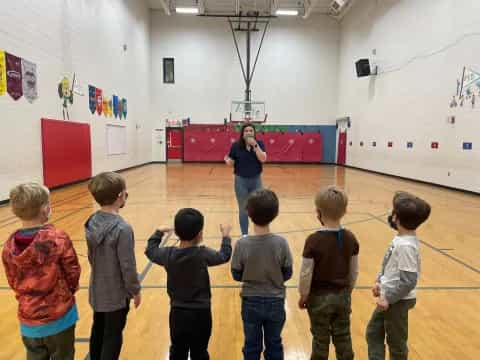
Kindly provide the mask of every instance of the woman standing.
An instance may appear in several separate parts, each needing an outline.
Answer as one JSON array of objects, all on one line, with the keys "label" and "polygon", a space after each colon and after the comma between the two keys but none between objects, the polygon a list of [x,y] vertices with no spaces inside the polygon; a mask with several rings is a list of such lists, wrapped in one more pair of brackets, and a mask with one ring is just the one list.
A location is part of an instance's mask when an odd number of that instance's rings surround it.
[{"label": "woman standing", "polygon": [[245,208],[248,195],[255,190],[262,188],[261,174],[263,169],[262,165],[266,160],[267,156],[264,143],[260,140],[256,141],[256,132],[255,127],[251,124],[247,123],[242,126],[239,140],[232,144],[229,154],[224,159],[227,165],[233,165],[235,177],[235,191],[239,208],[239,219],[242,235],[245,236],[248,234],[248,224],[249,226],[248,216]]}]

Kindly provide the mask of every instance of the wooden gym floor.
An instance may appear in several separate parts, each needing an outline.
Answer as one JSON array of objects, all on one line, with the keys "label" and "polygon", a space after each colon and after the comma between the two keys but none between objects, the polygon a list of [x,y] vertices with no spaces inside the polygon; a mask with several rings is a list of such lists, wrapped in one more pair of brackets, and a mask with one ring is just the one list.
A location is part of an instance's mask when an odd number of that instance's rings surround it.
[{"label": "wooden gym floor", "polygon": [[[352,334],[357,359],[367,359],[367,347],[364,338],[365,328],[374,308],[370,290],[386,249],[394,234],[386,223],[386,218],[391,209],[391,197],[396,190],[410,191],[426,199],[432,206],[432,217],[418,232],[421,239],[422,270],[417,306],[410,314],[410,359],[480,359],[480,220],[480,197],[421,184],[334,166],[267,165],[263,175],[264,185],[276,191],[280,199],[280,214],[271,228],[287,238],[294,256],[294,276],[288,283],[286,304],[287,320],[283,333],[286,360],[308,359],[311,339],[307,313],[297,308],[297,280],[304,240],[308,234],[319,227],[314,211],[313,196],[321,185],[336,184],[347,189],[350,201],[344,224],[355,233],[360,243],[360,275],[353,295]],[[124,344],[121,359],[168,359],[169,333],[168,321],[169,303],[165,288],[166,278],[164,270],[149,263],[143,254],[146,240],[157,227],[172,223],[175,212],[181,207],[196,207],[206,216],[205,245],[217,248],[220,243],[218,223],[233,223],[235,238],[239,235],[236,201],[233,190],[232,169],[222,165],[179,164],[175,165],[149,165],[124,172],[130,197],[121,214],[135,229],[137,265],[143,288],[142,292],[143,302],[138,310],[131,309],[124,335]],[[52,192],[53,223],[70,234],[82,264],[81,287],[77,299],[81,318],[76,329],[76,358],[84,360],[88,352],[88,340],[92,315],[88,302],[88,287],[89,269],[83,225],[87,217],[98,208],[87,191],[86,182]],[[231,280],[229,264],[210,269],[212,287],[214,327],[209,349],[212,359],[231,360],[240,359],[243,339],[240,311],[239,284]],[[16,315],[17,303],[7,283],[2,269],[0,276],[0,340],[0,359],[25,359]],[[2,244],[19,225],[6,206],[0,209],[0,238]],[[336,358],[331,348],[331,359]]]}]

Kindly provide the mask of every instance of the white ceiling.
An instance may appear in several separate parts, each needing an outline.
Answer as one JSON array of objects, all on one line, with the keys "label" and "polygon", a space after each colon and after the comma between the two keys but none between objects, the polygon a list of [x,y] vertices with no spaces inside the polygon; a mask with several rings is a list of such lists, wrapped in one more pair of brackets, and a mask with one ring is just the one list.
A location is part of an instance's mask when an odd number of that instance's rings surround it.
[{"label": "white ceiling", "polygon": [[316,13],[329,14],[329,9],[333,0],[148,0],[151,9],[154,9],[174,12],[175,7],[180,6],[197,6],[204,9],[203,13],[206,15],[219,14],[236,14],[237,6],[244,13],[250,11],[259,11],[260,15],[269,15],[274,13],[276,9],[293,9],[298,10],[300,15],[308,15],[312,13]]}]

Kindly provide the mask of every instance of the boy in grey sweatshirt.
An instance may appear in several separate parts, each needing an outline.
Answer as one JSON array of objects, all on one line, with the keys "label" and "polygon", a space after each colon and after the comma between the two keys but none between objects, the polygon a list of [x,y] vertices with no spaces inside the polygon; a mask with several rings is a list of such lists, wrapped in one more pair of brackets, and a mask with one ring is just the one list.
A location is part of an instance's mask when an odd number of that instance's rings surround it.
[{"label": "boy in grey sweatshirt", "polygon": [[88,248],[88,257],[91,268],[89,291],[89,300],[94,312],[94,316],[90,339],[90,359],[118,359],[120,354],[123,341],[122,333],[126,323],[130,300],[134,299],[135,308],[139,306],[141,301],[140,290],[140,285],[137,273],[134,249],[134,236],[132,228],[119,214],[119,210],[124,207],[128,196],[125,181],[121,175],[110,172],[100,174],[94,177],[89,184],[89,190],[101,208],[88,219],[85,225],[85,230]]},{"label": "boy in grey sweatshirt", "polygon": [[248,198],[246,208],[248,215],[254,224],[254,235],[241,238],[236,244],[231,265],[231,270],[234,280],[242,282],[242,316],[245,340],[243,349],[244,359],[249,360],[259,360],[263,349],[263,343],[265,343],[265,350],[264,355],[266,360],[277,359],[283,359],[284,355],[281,334],[286,318],[284,305],[285,299],[285,287],[284,282],[292,277],[292,256],[286,239],[270,232],[269,224],[277,217],[279,210],[279,203],[276,195],[272,190],[263,189],[252,192]]}]

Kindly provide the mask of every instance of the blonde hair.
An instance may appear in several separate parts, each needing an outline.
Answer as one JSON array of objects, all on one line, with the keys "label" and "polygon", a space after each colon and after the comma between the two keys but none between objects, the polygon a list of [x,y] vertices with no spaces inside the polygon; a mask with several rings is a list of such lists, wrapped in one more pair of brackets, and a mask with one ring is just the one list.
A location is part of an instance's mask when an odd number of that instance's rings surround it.
[{"label": "blonde hair", "polygon": [[29,220],[34,219],[39,216],[42,207],[48,205],[50,192],[45,186],[33,182],[29,183],[21,184],[13,188],[10,192],[10,202],[13,213],[19,218],[25,220]]},{"label": "blonde hair", "polygon": [[113,172],[104,172],[97,175],[92,179],[88,185],[88,188],[98,204],[102,206],[106,205],[110,205],[114,203],[118,198],[120,193],[126,189],[126,184],[124,178],[120,174]]},{"label": "blonde hair", "polygon": [[345,215],[348,202],[348,197],[344,190],[339,188],[335,186],[329,186],[322,189],[317,193],[315,200],[315,204],[317,208],[321,213],[323,217],[329,218],[333,220],[339,220]]}]

